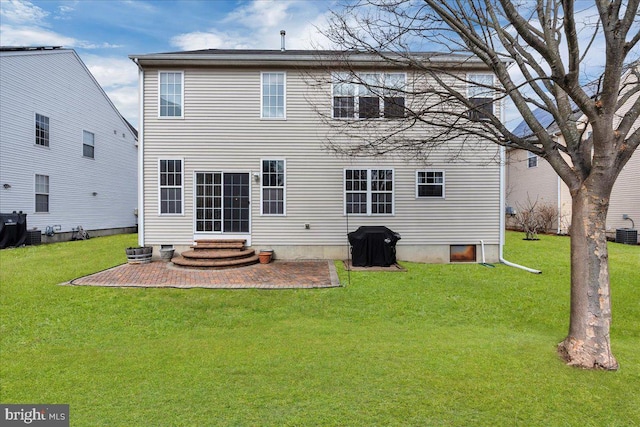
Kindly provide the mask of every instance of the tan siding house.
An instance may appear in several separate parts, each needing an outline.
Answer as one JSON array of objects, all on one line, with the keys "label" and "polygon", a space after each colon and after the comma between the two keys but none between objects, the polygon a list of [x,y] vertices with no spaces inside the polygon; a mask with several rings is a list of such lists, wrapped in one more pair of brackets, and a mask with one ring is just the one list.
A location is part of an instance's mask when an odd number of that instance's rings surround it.
[{"label": "tan siding house", "polygon": [[[500,172],[495,145],[480,140],[474,149],[451,163],[449,152],[434,152],[427,163],[398,156],[360,157],[339,157],[325,148],[328,138],[349,145],[349,138],[331,125],[340,121],[337,103],[344,101],[344,114],[352,114],[348,96],[336,99],[330,69],[313,51],[229,51],[209,50],[168,54],[131,55],[140,68],[141,89],[140,244],[154,246],[173,245],[179,253],[198,239],[242,238],[254,249],[273,249],[279,259],[347,259],[348,251],[347,234],[362,225],[384,225],[403,236],[397,245],[397,259],[424,262],[450,262],[450,245],[469,245],[477,248],[477,261],[481,260],[481,240],[488,263],[498,261],[500,238]],[[364,72],[406,79],[405,84],[417,84],[425,78],[402,70],[380,69],[380,65],[370,60],[362,64]],[[480,62],[453,58],[462,73],[488,73]],[[383,118],[372,120],[369,131],[384,128],[391,122]],[[416,127],[412,132],[423,135],[430,130]]]},{"label": "tan siding house", "polygon": [[[516,208],[528,205],[528,201],[551,204],[557,208],[560,213],[556,232],[561,233],[568,233],[571,219],[572,202],[568,187],[558,176],[547,161],[538,157],[535,162],[528,159],[533,156],[525,150],[517,149],[507,150],[506,189],[506,206]],[[640,155],[636,152],[627,163],[618,177],[612,191],[607,219],[607,234],[614,238],[617,228],[631,228],[633,223],[627,219],[623,219],[623,215],[627,216],[636,222],[636,229],[640,222]],[[628,100],[619,110],[620,117],[624,115],[633,104],[638,94]],[[625,79],[625,84],[639,84],[631,72]],[[564,145],[564,140],[561,134],[556,135],[558,143]],[[640,123],[636,122],[631,132],[639,127]],[[588,123],[585,134],[589,133],[590,129]],[[552,123],[549,129],[553,129]]]}]

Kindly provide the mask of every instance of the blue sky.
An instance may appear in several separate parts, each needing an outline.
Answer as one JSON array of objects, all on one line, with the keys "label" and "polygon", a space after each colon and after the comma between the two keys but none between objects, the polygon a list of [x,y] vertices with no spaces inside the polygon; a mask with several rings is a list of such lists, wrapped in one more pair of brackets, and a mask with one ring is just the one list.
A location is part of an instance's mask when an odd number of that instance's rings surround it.
[{"label": "blue sky", "polygon": [[308,49],[324,40],[315,27],[323,27],[329,10],[336,2],[329,0],[210,0],[206,1],[190,0],[175,1],[171,0],[89,0],[55,1],[0,0],[0,44],[7,46],[61,46],[75,49],[119,110],[135,126],[138,122],[138,75],[136,66],[128,59],[128,55],[210,48],[280,49],[280,29],[287,30],[287,49]]}]

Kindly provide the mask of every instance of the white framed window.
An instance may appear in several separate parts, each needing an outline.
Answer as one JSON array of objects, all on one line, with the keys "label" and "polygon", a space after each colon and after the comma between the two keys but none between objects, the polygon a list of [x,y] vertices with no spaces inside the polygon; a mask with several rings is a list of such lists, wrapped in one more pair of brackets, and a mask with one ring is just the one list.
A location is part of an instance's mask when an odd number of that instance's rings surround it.
[{"label": "white framed window", "polygon": [[261,117],[271,119],[286,119],[286,72],[261,72]]},{"label": "white framed window", "polygon": [[346,73],[334,73],[332,88],[332,112],[333,118],[357,118],[361,119],[380,118],[401,118],[405,116],[405,96],[404,91],[406,84],[406,73],[383,73],[372,72],[353,75]]},{"label": "white framed window", "polygon": [[373,215],[394,215],[393,173],[393,169],[376,169],[344,169],[344,176],[345,204],[345,213],[350,214]]},{"label": "white framed window", "polygon": [[262,159],[261,164],[261,215],[277,215],[282,216],[286,215],[285,202],[286,195],[285,192],[286,168],[286,162],[282,159]]},{"label": "white framed window", "polygon": [[40,146],[49,147],[50,133],[50,122],[49,117],[42,115],[36,113],[35,118],[35,144]]},{"label": "white framed window", "polygon": [[538,166],[538,156],[533,153],[529,152],[527,152],[527,167],[530,168],[534,168]]},{"label": "white framed window", "polygon": [[445,198],[445,172],[440,170],[423,170],[421,171],[416,171],[416,198]]},{"label": "white framed window", "polygon": [[494,83],[494,76],[491,74],[467,74],[468,85],[467,89],[468,93],[468,98],[475,107],[468,111],[468,116],[471,120],[480,121],[489,120],[490,116],[494,114],[494,93],[493,89]]},{"label": "white framed window", "polygon": [[168,117],[183,118],[183,103],[184,95],[183,72],[179,71],[159,71],[158,80],[159,89],[158,87],[159,98],[158,105],[159,117]]},{"label": "white framed window", "polygon": [[159,210],[160,214],[177,215],[182,215],[183,211],[183,159],[159,159]]},{"label": "white framed window", "polygon": [[49,175],[41,175],[35,174],[35,213],[49,213]]},{"label": "white framed window", "polygon": [[83,156],[89,158],[94,158],[95,152],[95,134],[91,132],[83,130]]}]

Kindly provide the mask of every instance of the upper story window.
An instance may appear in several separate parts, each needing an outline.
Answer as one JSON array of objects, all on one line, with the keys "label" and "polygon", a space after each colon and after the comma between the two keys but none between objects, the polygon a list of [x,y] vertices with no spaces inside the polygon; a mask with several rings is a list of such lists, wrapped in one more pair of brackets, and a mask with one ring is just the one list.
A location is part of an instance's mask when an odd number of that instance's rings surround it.
[{"label": "upper story window", "polygon": [[345,212],[348,214],[361,214],[370,215],[393,214],[394,210],[393,201],[393,169],[346,169],[344,177],[345,195]]},{"label": "upper story window", "polygon": [[468,74],[468,99],[474,106],[474,108],[468,111],[469,119],[478,121],[487,120],[494,114],[493,102],[494,104],[494,92],[492,88],[494,84],[494,76],[491,74]]},{"label": "upper story window", "polygon": [[83,129],[83,156],[89,158],[94,158],[95,150],[95,134],[91,132],[85,131]]},{"label": "upper story window", "polygon": [[417,171],[416,178],[416,196],[419,198],[444,198],[445,193],[444,189],[445,181],[445,175],[444,171],[431,171],[428,170],[424,171]]},{"label": "upper story window", "polygon": [[283,119],[285,118],[286,104],[286,76],[285,72],[262,72],[261,77],[262,85],[261,118],[274,118]]},{"label": "upper story window", "polygon": [[333,118],[400,118],[405,116],[405,97],[404,90],[406,82],[406,73],[363,73],[355,76],[347,73],[335,73],[333,77],[333,86],[332,90],[333,102]]},{"label": "upper story window", "polygon": [[159,72],[159,117],[183,117],[183,72]]},{"label": "upper story window", "polygon": [[538,156],[533,153],[529,152],[527,152],[527,162],[528,168],[533,168],[538,166]]},{"label": "upper story window", "polygon": [[35,175],[35,213],[49,213],[49,175]]},{"label": "upper story window", "polygon": [[261,213],[264,215],[285,215],[285,160],[262,160],[261,193]]},{"label": "upper story window", "polygon": [[49,145],[50,130],[49,125],[49,117],[40,114],[36,114],[35,119],[35,144],[38,145],[48,147]]},{"label": "upper story window", "polygon": [[183,196],[183,168],[181,159],[161,159],[159,162],[159,193],[160,214],[182,214]]}]

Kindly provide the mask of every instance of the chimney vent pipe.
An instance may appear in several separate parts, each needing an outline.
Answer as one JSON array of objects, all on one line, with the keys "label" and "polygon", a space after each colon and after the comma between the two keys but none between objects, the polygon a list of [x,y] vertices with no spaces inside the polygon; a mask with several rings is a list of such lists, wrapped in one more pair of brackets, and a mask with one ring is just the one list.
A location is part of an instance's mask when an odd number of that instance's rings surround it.
[{"label": "chimney vent pipe", "polygon": [[281,51],[284,52],[285,50],[285,38],[286,32],[285,30],[281,30],[280,32],[281,38]]}]

